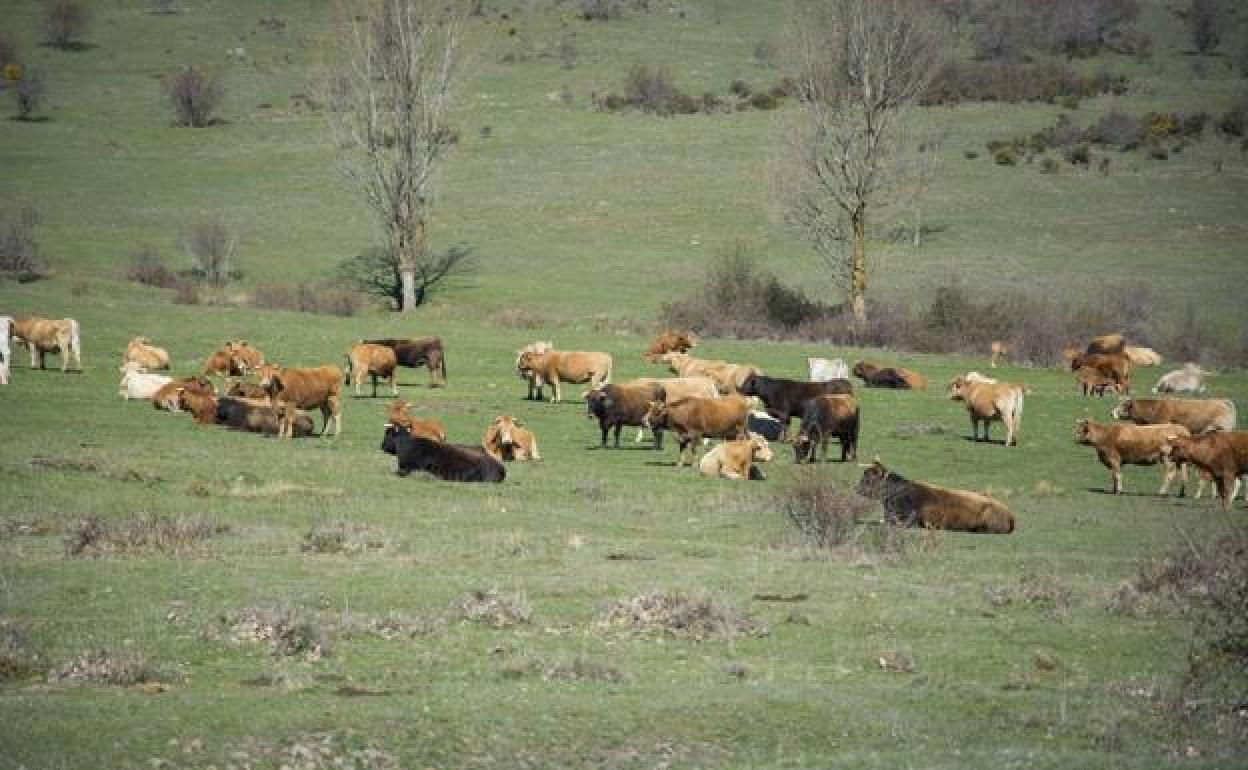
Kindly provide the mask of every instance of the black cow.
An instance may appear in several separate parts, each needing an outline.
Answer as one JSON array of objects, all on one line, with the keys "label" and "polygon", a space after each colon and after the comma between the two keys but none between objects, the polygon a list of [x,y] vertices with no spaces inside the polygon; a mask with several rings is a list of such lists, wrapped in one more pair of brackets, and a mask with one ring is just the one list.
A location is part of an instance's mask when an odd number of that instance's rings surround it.
[{"label": "black cow", "polygon": [[410,339],[389,338],[364,340],[362,342],[390,347],[395,352],[398,365],[413,368],[427,366],[430,372],[431,381],[430,386],[435,387],[446,384],[447,376],[445,357],[442,341],[437,337],[423,337]]},{"label": "black cow", "polygon": [[747,417],[746,428],[747,432],[761,435],[769,441],[778,441],[782,439],[787,429],[785,424],[763,411],[751,411]]},{"label": "black cow", "polygon": [[[586,398],[588,419],[598,418],[601,434],[601,446],[606,448],[608,432],[614,427],[614,447],[620,449],[620,433],[624,426],[642,426],[651,401],[663,402],[667,397],[662,386],[656,383],[638,383],[624,385],[605,384],[591,391]],[[653,431],[655,450],[662,450],[662,429],[654,426]]]},{"label": "black cow", "polygon": [[506,471],[502,463],[490,456],[483,447],[447,444],[419,437],[413,437],[405,426],[389,425],[386,430],[380,449],[397,457],[399,475],[405,476],[414,471],[426,471],[444,480],[470,482],[501,482],[505,479]]},{"label": "black cow", "polygon": [[856,459],[860,420],[860,413],[857,401],[852,395],[823,395],[806,402],[799,433],[794,442],[795,460],[799,464],[805,461],[816,462],[818,448],[827,461],[828,443],[831,438],[837,438],[841,446],[842,462]]},{"label": "black cow", "polygon": [[820,395],[831,394],[853,394],[853,384],[845,379],[833,379],[821,382],[812,382],[770,377],[762,375],[752,374],[744,380],[739,390],[742,395],[757,396],[762,400],[767,412],[783,424],[782,440],[786,434],[791,417],[802,413],[805,402]]}]

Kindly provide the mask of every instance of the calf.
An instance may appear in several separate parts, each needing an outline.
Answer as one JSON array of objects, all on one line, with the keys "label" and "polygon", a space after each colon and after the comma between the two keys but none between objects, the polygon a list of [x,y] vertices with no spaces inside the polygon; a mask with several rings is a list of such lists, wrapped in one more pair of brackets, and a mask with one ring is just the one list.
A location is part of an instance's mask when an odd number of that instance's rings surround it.
[{"label": "calf", "polygon": [[189,390],[184,387],[178,387],[177,394],[179,411],[185,411],[190,412],[196,423],[203,425],[216,425],[217,400],[212,394],[194,390]]},{"label": "calf", "polygon": [[31,368],[45,369],[45,355],[51,353],[60,353],[62,357],[62,372],[68,371],[72,361],[77,370],[81,371],[81,348],[79,323],[73,319],[47,319],[33,317],[13,320],[11,324],[11,336],[20,344],[29,349]]},{"label": "calf", "polygon": [[865,470],[857,489],[859,495],[881,501],[889,519],[906,525],[976,533],[1009,534],[1015,530],[1015,516],[1003,503],[987,495],[910,480],[888,470],[877,460]]},{"label": "calf", "polygon": [[852,384],[848,380],[837,379],[820,382],[808,382],[757,375],[750,375],[742,384],[740,391],[742,395],[755,396],[761,399],[767,411],[784,425],[784,435],[787,435],[788,424],[792,417],[801,414],[806,402],[818,396],[828,394],[852,394],[853,390]]},{"label": "calf", "polygon": [[651,403],[643,425],[652,430],[670,430],[676,435],[680,450],[677,467],[684,465],[686,449],[691,448],[690,466],[696,458],[697,442],[704,438],[741,438],[745,436],[750,403],[746,398],[739,396],[725,396],[717,398],[689,398],[669,403],[657,400]]},{"label": "calf", "polygon": [[[606,448],[608,432],[614,428],[614,446],[620,448],[620,433],[624,426],[642,426],[651,402],[667,400],[665,389],[656,382],[633,382],[621,385],[605,384],[591,391],[586,398],[588,419],[598,419],[601,436],[601,446]],[[655,449],[662,449],[662,433],[660,429],[653,429]]]},{"label": "calf", "polygon": [[193,377],[174,379],[159,388],[151,397],[154,409],[176,412],[181,411],[178,401],[178,388],[210,395],[216,395],[216,389],[212,382],[202,375]]},{"label": "calf", "polygon": [[552,385],[554,393],[551,403],[558,403],[561,399],[560,383],[589,383],[591,389],[609,381],[612,367],[612,358],[609,354],[600,352],[582,352],[549,350],[544,352],[526,352],[521,354],[517,363],[517,370],[538,384],[539,398],[543,384],[548,383]]},{"label": "calf", "polygon": [[361,341],[352,347],[346,356],[348,377],[354,382],[355,395],[359,398],[361,385],[365,377],[371,377],[373,399],[377,396],[378,377],[388,379],[392,392],[392,396],[398,396],[397,379],[397,357],[393,348]]},{"label": "calf", "polygon": [[847,365],[841,358],[831,359],[807,357],[809,380],[813,382],[819,382],[837,379],[848,379],[850,373]]},{"label": "calf", "polygon": [[430,388],[445,385],[447,381],[446,357],[441,339],[435,336],[408,339],[388,338],[360,341],[364,343],[379,345],[391,348],[395,353],[397,365],[412,368],[427,366],[430,373]]},{"label": "calf", "polygon": [[438,420],[433,418],[425,419],[413,416],[409,410],[411,406],[410,402],[403,400],[396,400],[390,405],[387,417],[387,423],[404,426],[412,436],[438,441],[445,442],[447,438],[447,433],[444,425]]},{"label": "calf", "polygon": [[172,377],[144,372],[135,364],[131,363],[121,367],[122,378],[119,384],[119,395],[124,398],[132,400],[149,400],[165,385],[172,382]]},{"label": "calf", "polygon": [[1186,464],[1176,465],[1162,450],[1169,436],[1190,436],[1188,430],[1180,425],[1168,424],[1140,426],[1136,425],[1097,423],[1084,418],[1076,420],[1074,440],[1078,444],[1094,447],[1102,464],[1112,473],[1112,494],[1123,494],[1122,468],[1123,464],[1146,465],[1163,464],[1163,481],[1157,495],[1165,495],[1177,472],[1181,472],[1183,484],[1179,492],[1182,496],[1188,477]]},{"label": "calf", "polygon": [[214,352],[206,359],[201,371],[202,376],[215,376],[236,377],[243,376],[247,371],[247,366],[243,360],[235,355],[231,348],[232,343],[227,343],[227,346]]},{"label": "calf", "polygon": [[1202,436],[1185,436],[1177,435],[1168,438],[1163,450],[1174,463],[1190,462],[1211,475],[1221,498],[1221,504],[1224,511],[1228,511],[1241,485],[1240,477],[1248,474],[1248,431],[1212,432]]},{"label": "calf", "polygon": [[411,435],[405,427],[387,424],[381,448],[385,452],[396,456],[398,465],[397,474],[405,477],[413,471],[427,472],[443,480],[466,482],[502,482],[506,476],[505,466],[486,452],[483,448],[449,444]]},{"label": "calf", "polygon": [[279,417],[286,416],[278,437],[293,438],[293,420],[297,409],[320,408],[324,422],[321,432],[323,436],[327,431],[332,420],[334,427],[334,437],[341,433],[341,393],[343,382],[343,372],[333,365],[310,368],[281,367],[267,364],[259,368],[259,384],[265,388],[275,408],[285,404],[290,408],[278,411]]},{"label": "calf", "polygon": [[668,329],[661,333],[651,344],[644,354],[644,359],[652,363],[657,363],[661,355],[671,352],[685,353],[697,345],[697,337],[691,332],[676,331]]},{"label": "calf", "polygon": [[541,460],[536,438],[532,431],[528,430],[521,421],[506,415],[500,415],[493,420],[483,436],[482,445],[486,452],[496,459],[502,461],[512,461]]},{"label": "calf", "polygon": [[123,365],[132,362],[146,369],[159,369],[164,370],[170,368],[170,356],[165,349],[152,345],[147,338],[139,336],[134,338],[129,342],[123,360]]},{"label": "calf", "polygon": [[756,434],[750,434],[747,438],[723,442],[704,455],[698,466],[700,474],[705,477],[741,480],[762,480],[766,477],[756,464],[771,461],[773,454],[766,439]]},{"label": "calf", "polygon": [[1204,379],[1209,373],[1193,362],[1188,362],[1180,369],[1172,371],[1160,377],[1152,389],[1152,393],[1176,393],[1180,392],[1197,393],[1203,393],[1206,389]]},{"label": "calf", "polygon": [[984,441],[988,441],[991,422],[1002,421],[1006,429],[1006,446],[1017,446],[1017,433],[1021,425],[1025,393],[1030,392],[1026,385],[1009,383],[990,384],[973,382],[958,376],[949,385],[949,395],[952,400],[965,402],[972,425],[973,441],[979,441],[979,424],[983,424]]},{"label": "calf", "polygon": [[1231,431],[1235,429],[1237,416],[1234,403],[1227,399],[1160,399],[1128,398],[1120,402],[1111,413],[1115,419],[1129,420],[1141,425],[1171,423],[1182,425],[1193,435],[1216,431]]},{"label": "calf", "polygon": [[1125,394],[1130,392],[1130,380],[1131,360],[1123,353],[1078,353],[1071,358],[1071,371],[1078,371],[1084,368],[1090,368],[1113,380],[1119,391]]},{"label": "calf", "polygon": [[852,395],[839,394],[818,396],[806,402],[798,436],[794,441],[795,462],[799,464],[805,461],[814,463],[817,458],[817,450],[821,450],[825,462],[828,458],[828,444],[830,439],[838,438],[841,448],[841,462],[856,459],[856,451],[859,437],[860,413],[856,398]]},{"label": "calf", "polygon": [[1003,359],[1013,352],[1013,347],[1008,343],[998,340],[993,340],[990,345],[990,368],[997,368]]},{"label": "calf", "polygon": [[928,386],[926,378],[916,372],[898,367],[881,367],[873,363],[859,360],[853,367],[853,374],[863,380],[865,385],[872,387],[902,389],[925,390]]},{"label": "calf", "polygon": [[[235,430],[240,430],[268,435],[277,435],[281,430],[281,420],[275,408],[268,403],[252,399],[226,396],[217,400],[216,423]],[[293,436],[297,438],[315,435],[314,423],[311,417],[305,413],[297,413],[293,419]]]}]

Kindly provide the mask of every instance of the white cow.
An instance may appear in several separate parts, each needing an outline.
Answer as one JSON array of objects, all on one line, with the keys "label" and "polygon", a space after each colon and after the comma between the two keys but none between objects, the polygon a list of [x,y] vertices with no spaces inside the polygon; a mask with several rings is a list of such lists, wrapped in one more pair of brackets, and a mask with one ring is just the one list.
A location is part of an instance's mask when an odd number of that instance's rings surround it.
[{"label": "white cow", "polygon": [[1198,365],[1189,361],[1180,369],[1172,371],[1161,377],[1152,389],[1153,393],[1175,393],[1179,392],[1204,393],[1206,389],[1203,379],[1209,374]]},{"label": "white cow", "polygon": [[828,359],[808,357],[809,379],[813,382],[823,382],[835,379],[849,379],[849,369],[846,363],[841,359]]},{"label": "white cow", "polygon": [[172,377],[158,374],[149,373],[133,362],[129,362],[121,367],[122,378],[119,387],[119,396],[131,400],[150,400],[160,388],[172,381]]},{"label": "white cow", "polygon": [[9,381],[10,363],[11,358],[10,339],[12,331],[12,318],[8,316],[0,316],[0,385],[7,385]]}]

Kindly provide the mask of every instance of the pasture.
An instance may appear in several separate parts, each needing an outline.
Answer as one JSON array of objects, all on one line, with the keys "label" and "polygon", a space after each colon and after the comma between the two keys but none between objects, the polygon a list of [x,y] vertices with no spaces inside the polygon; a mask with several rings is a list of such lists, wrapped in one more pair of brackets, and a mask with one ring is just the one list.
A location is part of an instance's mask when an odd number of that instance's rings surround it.
[{"label": "pasture", "polygon": [[[763,2],[690,2],[597,25],[571,19],[570,3],[501,3],[469,28],[475,61],[462,92],[460,143],[445,171],[432,237],[474,247],[482,268],[409,317],[372,311],[354,318],[170,303],[167,292],[125,282],[125,264],[140,242],[172,255],[182,226],[218,214],[242,231],[243,285],[321,277],[372,237],[367,213],[338,180],[322,116],[298,106],[334,32],[322,3],[210,3],[160,17],[139,2],[99,4],[88,50],[66,54],[34,45],[39,3],[15,2],[6,17],[52,80],[48,123],[0,122],[0,198],[36,204],[53,277],[31,284],[0,283],[0,312],[76,317],[82,324],[85,372],[29,371],[21,348],[0,400],[0,642],[36,658],[0,684],[0,767],[479,767],[1229,767],[1243,762],[1242,725],[1182,722],[1173,701],[1191,650],[1192,618],[1166,604],[1135,616],[1107,611],[1118,589],[1148,562],[1243,523],[1242,500],[1227,518],[1207,499],[1156,498],[1157,468],[1126,468],[1126,495],[1108,496],[1109,474],[1071,435],[1076,417],[1107,419],[1113,400],[1078,397],[1069,372],[1005,367],[997,376],[1030,384],[1018,448],[971,442],[964,408],[943,396],[943,383],[987,359],[708,339],[695,352],[804,378],[806,355],[865,357],[922,371],[934,385],[929,392],[862,391],[861,461],[877,456],[905,476],[993,493],[1019,517],[1010,537],[909,531],[889,547],[811,548],[786,519],[775,498],[796,476],[791,447],[779,444],[764,483],[713,482],[673,467],[677,447],[598,450],[598,429],[569,385],[562,405],[528,402],[512,368],[515,349],[535,339],[615,356],[614,382],[664,371],[641,360],[657,309],[700,278],[709,254],[738,239],[762,244],[771,270],[816,291],[822,280],[807,246],[769,213],[763,171],[772,116],[764,111],[670,119],[591,112],[588,93],[612,89],[636,59],[665,63],[685,91],[725,90],[735,77],[770,83],[781,73],[750,60],[757,41],[777,36],[784,15]],[[1128,279],[1159,291],[1171,316],[1191,300],[1213,325],[1242,332],[1242,266],[1248,171],[1238,147],[1212,136],[1165,162],[1123,155],[1111,175],[995,167],[981,149],[987,139],[1050,125],[1058,106],[972,105],[929,112],[952,130],[925,219],[938,227],[920,249],[880,239],[875,283],[888,298],[926,304],[930,287],[955,275],[980,292],[1008,285],[1095,297],[1101,281]],[[495,414],[520,416],[539,436],[543,462],[510,465],[503,485],[460,485],[394,476],[394,459],[379,450],[387,399],[344,397],[343,436],[285,442],[208,427],[116,397],[120,354],[137,333],[171,350],[176,374],[192,373],[225,339],[246,338],[283,365],[337,364],[359,338],[437,334],[446,342],[449,387],[431,390],[426,371],[400,370],[401,396],[447,424],[452,442],[475,443]],[[1166,4],[1147,2],[1143,21],[1158,42],[1153,60],[1111,59],[1140,85],[1126,95],[1084,101],[1078,120],[1114,109],[1226,109],[1244,83],[1230,68],[1193,80]],[[221,127],[171,129],[155,76],[193,62],[222,73],[229,91]],[[159,517],[202,524],[201,536],[71,552],[87,516],[118,528]],[[611,603],[657,594],[690,596],[696,637],[656,625],[630,630],[605,621]],[[1212,379],[1212,393],[1248,405],[1248,374],[1232,370]],[[852,486],[862,469],[833,462],[816,472]],[[83,659],[116,674],[117,684],[83,682]],[[566,37],[579,53],[570,69],[553,53]],[[1137,393],[1178,361],[1138,373]],[[286,20],[281,33],[256,25],[262,13]],[[248,59],[226,63],[224,50],[241,44]],[[264,619],[284,619],[273,641]]]}]

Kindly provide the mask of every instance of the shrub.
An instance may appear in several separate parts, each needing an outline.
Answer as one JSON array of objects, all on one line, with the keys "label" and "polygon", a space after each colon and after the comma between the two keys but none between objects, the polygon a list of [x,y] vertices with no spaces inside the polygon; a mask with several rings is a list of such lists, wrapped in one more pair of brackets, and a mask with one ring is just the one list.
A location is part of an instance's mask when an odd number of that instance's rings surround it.
[{"label": "shrub", "polygon": [[35,231],[41,219],[37,210],[29,206],[12,208],[6,207],[0,208],[0,277],[5,277],[22,282],[37,280],[47,276],[47,265],[40,256]]},{"label": "shrub", "polygon": [[1205,128],[1208,124],[1210,117],[1209,113],[1201,111],[1183,116],[1180,128],[1180,134],[1185,137],[1196,138],[1200,138],[1203,134]]},{"label": "shrub", "polygon": [[592,624],[600,632],[620,632],[645,636],[661,635],[698,641],[714,638],[732,638],[740,636],[763,637],[769,634],[769,628],[747,613],[709,595],[701,594],[691,596],[678,592],[669,593],[658,592],[630,597],[611,602],[602,609]]},{"label": "shrub", "polygon": [[667,71],[662,68],[651,69],[643,64],[636,64],[630,69],[624,84],[624,95],[628,102],[644,111],[663,115],[672,114],[671,103],[679,92]]},{"label": "shrub", "polygon": [[1006,166],[1012,166],[1017,164],[1017,154],[1012,146],[1004,146],[996,149],[993,153],[994,164]]},{"label": "shrub", "polygon": [[748,84],[742,79],[737,79],[732,82],[729,91],[740,98],[746,98],[750,96],[752,92],[752,90]]},{"label": "shrub", "polygon": [[804,541],[815,547],[824,548],[840,546],[859,542],[872,512],[876,509],[876,503],[857,494],[817,469],[805,468],[795,475],[791,483],[777,492],[775,498],[776,505]]},{"label": "shrub", "polygon": [[1074,165],[1087,167],[1090,163],[1090,147],[1086,144],[1081,144],[1067,148],[1064,153],[1064,157],[1066,161]]},{"label": "shrub", "polygon": [[198,223],[183,235],[182,241],[184,250],[191,260],[191,273],[214,286],[222,286],[229,281],[241,278],[241,272],[236,269],[234,264],[237,256],[238,242],[235,232],[222,221],[218,219]]},{"label": "shrub", "polygon": [[304,281],[294,284],[262,284],[255,289],[251,302],[257,308],[349,317],[357,315],[366,303],[363,296],[354,290],[330,283],[313,284]]},{"label": "shrub", "polygon": [[1140,121],[1118,111],[1111,111],[1090,127],[1086,134],[1087,139],[1092,142],[1116,147],[1122,150],[1130,150],[1138,147],[1143,137],[1144,131]]},{"label": "shrub", "polygon": [[1218,128],[1220,132],[1228,136],[1241,137],[1245,136],[1245,129],[1248,124],[1248,111],[1243,108],[1236,108],[1223,113],[1218,123]]},{"label": "shrub", "polygon": [[213,115],[217,109],[224,95],[224,87],[218,79],[209,77],[191,65],[170,78],[166,84],[166,94],[174,113],[174,124],[179,126],[196,127],[203,127],[211,125],[215,122]]},{"label": "shrub", "polygon": [[80,40],[89,25],[91,18],[89,11],[83,4],[72,0],[54,0],[48,4],[43,20],[45,41],[49,44],[62,50],[69,50],[77,44],[81,46]]},{"label": "shrub", "polygon": [[750,105],[754,108],[760,110],[773,110],[780,106],[780,100],[773,94],[765,92],[759,92],[752,95],[749,100]]},{"label": "shrub", "polygon": [[25,67],[15,85],[15,91],[18,109],[17,118],[24,121],[31,120],[34,114],[44,100],[47,90],[46,80],[42,70],[34,67]]},{"label": "shrub", "polygon": [[1186,21],[1191,39],[1196,51],[1202,54],[1208,54],[1217,48],[1220,41],[1221,15],[1218,0],[1191,0],[1186,17]]},{"label": "shrub", "polygon": [[1060,166],[1059,162],[1055,159],[1051,157],[1046,157],[1041,161],[1040,168],[1040,172],[1046,174],[1054,174],[1058,173]]},{"label": "shrub", "polygon": [[175,272],[166,265],[164,258],[157,249],[149,244],[144,244],[139,249],[131,261],[127,269],[126,276],[128,280],[144,285],[160,288],[172,288],[177,285],[179,279]]}]

